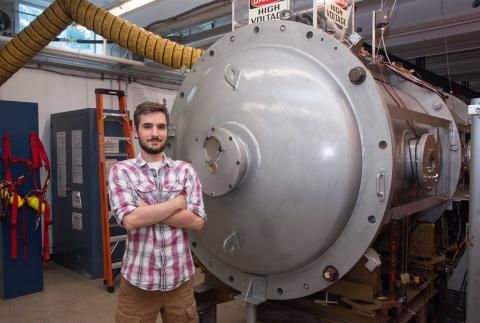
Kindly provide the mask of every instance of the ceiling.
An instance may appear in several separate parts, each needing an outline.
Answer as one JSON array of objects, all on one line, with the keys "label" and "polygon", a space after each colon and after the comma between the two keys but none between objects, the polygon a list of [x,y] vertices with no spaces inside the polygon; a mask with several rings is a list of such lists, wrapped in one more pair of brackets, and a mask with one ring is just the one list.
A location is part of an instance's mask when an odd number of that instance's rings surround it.
[{"label": "ceiling", "polygon": [[[122,16],[128,20],[140,26],[146,26],[154,21],[166,19],[201,5],[213,1],[209,0],[155,0],[155,1],[143,7],[128,13]],[[106,7],[110,8],[125,1],[126,0],[93,0],[92,2],[102,7]]]},{"label": "ceiling", "polygon": [[[463,85],[480,94],[480,6],[474,7],[475,0],[384,0],[383,7],[387,12],[391,14],[389,27],[385,30],[385,42],[388,52],[400,58],[414,63],[446,79]],[[125,18],[141,26],[151,26],[154,22],[164,20],[196,7],[209,3],[218,7],[221,3],[223,8],[207,15],[203,11],[192,20],[192,15],[182,23],[171,21],[163,25],[170,26],[169,33],[177,26],[179,30],[189,23],[198,25],[200,21],[216,21],[225,23],[218,23],[213,28],[221,27],[230,21],[230,0],[223,1],[187,0],[180,1],[172,0],[159,0],[153,4],[126,15]],[[371,42],[371,27],[372,11],[380,9],[382,0],[356,0],[355,27],[367,43]],[[159,27],[156,32],[168,34],[167,30]],[[307,1],[297,0],[292,0],[295,6]],[[224,27],[219,33],[225,33],[229,29]],[[215,31],[210,31],[207,35],[213,36]],[[106,5],[106,0],[96,0],[105,2],[99,4]]]},{"label": "ceiling", "polygon": [[[446,79],[446,84],[450,80],[469,88],[474,95],[480,96],[480,29],[480,0],[356,0],[355,27],[366,43],[371,43],[371,29],[372,11],[379,10],[382,4],[386,12],[390,14],[390,23],[385,32],[385,43],[389,53],[405,60],[409,61]],[[219,34],[224,34],[231,29],[231,0],[218,0],[214,1],[202,0],[157,0],[153,3],[122,16],[128,20],[140,26],[147,27],[155,33],[173,36],[177,33],[182,37],[181,41],[205,47],[217,39]],[[126,0],[93,0],[97,5],[108,8]],[[291,0],[293,6],[310,5],[313,0]],[[197,35],[192,35],[191,26],[199,31]],[[189,30],[189,34],[179,33],[185,29]],[[28,0],[31,1],[48,2],[51,0]]]},{"label": "ceiling", "polygon": [[[399,0],[391,16],[390,25],[385,34],[385,41],[388,51],[396,56],[414,63],[448,80],[449,79],[459,84],[462,84],[480,94],[480,6],[474,7],[475,0]],[[366,0],[359,3],[356,18],[356,28],[361,28],[363,32],[360,32],[365,39],[371,38],[371,23],[372,11],[379,8],[380,1]],[[386,2],[385,8],[389,11],[395,1],[391,0]]]}]

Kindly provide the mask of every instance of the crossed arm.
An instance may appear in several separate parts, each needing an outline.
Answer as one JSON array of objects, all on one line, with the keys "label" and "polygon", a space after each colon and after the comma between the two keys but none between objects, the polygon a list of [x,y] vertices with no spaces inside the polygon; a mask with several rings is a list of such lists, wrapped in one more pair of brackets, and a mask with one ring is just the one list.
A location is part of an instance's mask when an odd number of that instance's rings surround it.
[{"label": "crossed arm", "polygon": [[[111,169],[109,175],[109,182],[110,202],[112,209],[121,225],[128,231],[159,223],[166,224],[175,227],[196,230],[201,230],[205,222],[205,216],[201,194],[201,186],[198,177],[192,168],[189,179],[185,184],[183,193],[174,198],[160,203],[152,204],[148,204],[139,198],[134,189],[131,188],[129,176],[128,177],[129,170],[119,164],[115,164]],[[192,192],[197,192],[197,194],[192,194]]]},{"label": "crossed arm", "polygon": [[127,231],[155,224],[160,222],[174,227],[196,230],[202,230],[205,220],[191,211],[186,209],[186,202],[182,194],[172,199],[161,203],[149,205],[142,200],[138,200],[138,207],[134,209],[131,213],[123,217],[122,224]]}]

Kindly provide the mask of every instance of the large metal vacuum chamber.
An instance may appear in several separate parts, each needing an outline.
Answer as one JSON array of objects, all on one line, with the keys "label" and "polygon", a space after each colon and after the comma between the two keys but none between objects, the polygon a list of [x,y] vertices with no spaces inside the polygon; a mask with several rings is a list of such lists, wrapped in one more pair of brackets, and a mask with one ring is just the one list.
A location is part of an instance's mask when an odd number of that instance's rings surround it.
[{"label": "large metal vacuum chamber", "polygon": [[276,21],[263,24],[246,26],[227,35],[213,45],[187,75],[173,107],[171,131],[174,157],[192,162],[203,184],[208,221],[203,231],[191,233],[192,250],[209,271],[230,286],[244,293],[251,302],[258,300],[299,298],[324,289],[345,275],[366,253],[382,227],[392,219],[420,212],[441,212],[457,186],[461,167],[461,144],[455,118],[441,93],[389,67],[353,51],[325,32],[303,24],[287,21]]}]

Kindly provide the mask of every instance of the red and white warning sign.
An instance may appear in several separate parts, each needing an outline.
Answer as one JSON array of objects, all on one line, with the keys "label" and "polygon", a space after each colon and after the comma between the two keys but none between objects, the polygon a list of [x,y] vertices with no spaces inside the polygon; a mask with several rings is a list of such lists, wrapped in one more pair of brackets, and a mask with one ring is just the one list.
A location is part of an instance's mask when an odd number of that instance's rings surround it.
[{"label": "red and white warning sign", "polygon": [[348,28],[349,17],[350,11],[345,9],[347,6],[347,0],[327,0],[325,4],[325,14],[326,18],[334,22],[340,26],[344,28]]},{"label": "red and white warning sign", "polygon": [[289,0],[249,0],[249,24],[256,23],[273,20],[277,20],[281,18],[281,12],[289,9]]},{"label": "red and white warning sign", "polygon": [[348,4],[347,0],[336,0],[335,3],[339,6],[343,8],[346,8]]}]

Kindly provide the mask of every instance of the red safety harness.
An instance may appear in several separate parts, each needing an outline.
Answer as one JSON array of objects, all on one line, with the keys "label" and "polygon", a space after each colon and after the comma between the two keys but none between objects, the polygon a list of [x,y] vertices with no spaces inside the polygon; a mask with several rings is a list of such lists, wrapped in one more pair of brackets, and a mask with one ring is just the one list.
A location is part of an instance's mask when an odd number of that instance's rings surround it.
[{"label": "red safety harness", "polygon": [[[35,132],[30,132],[30,142],[32,155],[34,187],[35,189],[33,193],[39,200],[38,210],[37,227],[42,215],[42,204],[46,205],[43,212],[44,216],[43,245],[42,253],[44,262],[49,259],[49,232],[48,228],[51,223],[50,208],[49,204],[46,198],[46,192],[50,177],[50,165],[48,157],[44,147],[39,137]],[[37,186],[35,172],[40,170],[43,166],[47,172],[47,176],[42,186],[41,187]]]},{"label": "red safety harness", "polygon": [[[2,214],[2,220],[6,220],[10,197],[13,196],[13,202],[11,210],[11,230],[10,228],[11,236],[11,258],[16,260],[18,255],[17,240],[17,230],[18,208],[18,204],[19,196],[17,188],[26,178],[26,177],[32,173],[32,164],[29,160],[12,156],[10,142],[10,133],[5,133],[3,140],[3,155],[1,156],[4,164],[5,180],[4,190],[8,191],[4,194]],[[16,163],[23,163],[28,169],[28,174],[20,176],[13,181],[10,166]],[[24,257],[27,258],[26,233],[25,213],[23,211],[23,217],[22,219],[23,227],[22,231],[23,235],[22,239],[24,248]]]},{"label": "red safety harness", "polygon": [[[3,140],[3,153],[2,158],[4,165],[5,178],[3,187],[7,192],[3,197],[1,218],[5,220],[11,196],[13,196],[13,201],[11,211],[11,258],[16,259],[18,254],[17,249],[17,229],[18,207],[19,194],[17,188],[25,180],[28,175],[33,174],[34,189],[24,200],[26,205],[28,196],[34,196],[38,198],[37,219],[36,230],[41,220],[42,208],[44,216],[44,225],[42,255],[45,263],[49,258],[49,236],[48,227],[51,223],[50,211],[50,207],[46,198],[46,192],[50,177],[50,165],[47,154],[41,141],[36,133],[30,132],[30,143],[32,155],[32,161],[22,158],[13,157],[11,152],[10,137],[10,133],[5,133]],[[28,174],[19,177],[13,182],[10,167],[16,163],[24,163],[28,168]],[[47,170],[47,176],[42,186],[37,183],[35,174],[43,167]],[[26,233],[26,228],[25,215],[23,215],[23,236],[24,254],[26,260],[27,258]],[[44,209],[41,205],[44,204]]]}]

